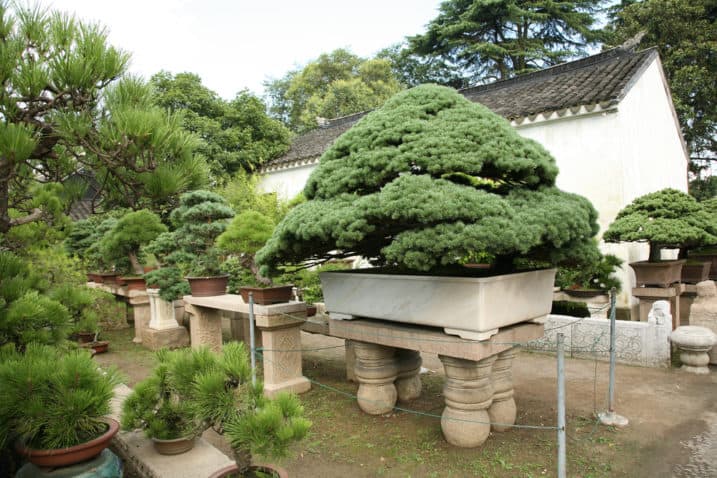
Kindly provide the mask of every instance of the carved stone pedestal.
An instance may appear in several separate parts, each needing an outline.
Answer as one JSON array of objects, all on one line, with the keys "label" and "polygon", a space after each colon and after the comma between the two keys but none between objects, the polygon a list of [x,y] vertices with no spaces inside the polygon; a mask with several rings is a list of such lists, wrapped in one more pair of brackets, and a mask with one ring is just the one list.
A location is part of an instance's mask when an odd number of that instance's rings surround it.
[{"label": "carved stone pedestal", "polygon": [[491,368],[497,357],[492,356],[479,361],[461,359],[439,355],[445,370],[446,378],[443,390],[446,405],[442,414],[441,426],[445,439],[453,445],[468,448],[480,446],[487,439],[491,428],[488,410],[492,403],[493,397],[493,389],[491,381]]},{"label": "carved stone pedestal", "polygon": [[680,359],[683,364],[681,368],[688,372],[698,374],[709,374],[709,357],[708,353],[717,342],[717,338],[713,332],[705,327],[693,326],[682,326],[672,332],[670,339],[677,347],[680,353]]},{"label": "carved stone pedestal", "polygon": [[354,342],[353,345],[356,357],[355,368],[355,376],[359,383],[357,395],[359,408],[366,413],[373,415],[382,415],[390,412],[395,405],[398,395],[394,383],[398,374],[398,366],[396,361],[394,348],[365,342]]},{"label": "carved stone pedestal", "polygon": [[151,350],[158,350],[162,348],[178,348],[188,346],[190,342],[190,338],[186,328],[179,325],[176,319],[176,309],[174,303],[166,301],[159,296],[159,289],[147,289],[146,293],[149,300],[150,320],[146,327],[141,331],[142,343],[145,347]]},{"label": "carved stone pedestal", "polygon": [[665,300],[669,302],[672,313],[673,321],[673,329],[680,327],[680,297],[684,290],[684,284],[678,283],[666,288],[656,287],[637,287],[632,289],[632,295],[639,299],[640,321],[645,322],[648,320],[648,316],[655,302],[659,300]]},{"label": "carved stone pedestal", "polygon": [[417,399],[421,395],[422,383],[419,375],[422,362],[420,352],[412,350],[402,349],[396,349],[396,353],[395,357],[398,369],[398,374],[395,383],[398,395],[398,401],[407,402]]},{"label": "carved stone pedestal", "polygon": [[513,397],[514,393],[512,377],[512,363],[516,353],[514,348],[505,351],[498,354],[497,358],[492,367],[491,380],[494,394],[492,403],[488,411],[493,431],[502,432],[511,428],[510,425],[514,424],[517,416],[517,408]]},{"label": "carved stone pedestal", "polygon": [[[691,307],[689,319],[689,325],[700,326],[709,329],[717,335],[717,287],[714,281],[711,280],[698,283],[695,287],[696,291],[696,297]],[[709,351],[710,364],[717,365],[717,345]]]}]

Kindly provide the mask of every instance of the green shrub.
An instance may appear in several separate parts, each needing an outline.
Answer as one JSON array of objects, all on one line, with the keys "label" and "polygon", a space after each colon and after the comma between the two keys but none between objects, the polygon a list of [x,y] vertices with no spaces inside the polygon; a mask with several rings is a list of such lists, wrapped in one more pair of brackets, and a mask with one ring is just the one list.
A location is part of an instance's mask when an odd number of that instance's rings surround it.
[{"label": "green shrub", "polygon": [[508,122],[481,105],[470,101],[451,89],[432,85],[423,85],[396,95],[382,107],[365,116],[326,150],[304,189],[307,201],[291,210],[278,226],[264,248],[257,253],[257,261],[268,270],[284,264],[319,263],[329,259],[361,255],[377,266],[391,266],[412,271],[433,271],[458,264],[472,253],[484,253],[494,258],[494,266],[501,271],[513,271],[515,259],[528,259],[552,264],[577,263],[597,257],[598,251],[591,238],[598,232],[597,213],[588,200],[580,196],[563,192],[554,186],[558,170],[551,155],[536,142],[521,137]]},{"label": "green shrub", "polygon": [[579,267],[559,267],[556,274],[555,285],[563,289],[592,289],[609,290],[614,287],[618,292],[622,286],[619,280],[612,276],[616,269],[622,265],[623,261],[614,255],[608,254],[600,256],[598,261],[592,262]]},{"label": "green shrub", "polygon": [[53,347],[30,344],[22,355],[9,346],[0,349],[0,449],[17,437],[34,448],[51,449],[73,446],[94,438],[105,431],[106,425],[101,419],[110,412],[110,400],[114,397],[113,388],[121,380],[114,368],[99,369],[86,350],[76,350],[64,353]]},{"label": "green shrub", "polygon": [[571,316],[581,318],[586,318],[591,316],[587,303],[583,302],[563,301],[553,301],[552,303],[551,314]]}]

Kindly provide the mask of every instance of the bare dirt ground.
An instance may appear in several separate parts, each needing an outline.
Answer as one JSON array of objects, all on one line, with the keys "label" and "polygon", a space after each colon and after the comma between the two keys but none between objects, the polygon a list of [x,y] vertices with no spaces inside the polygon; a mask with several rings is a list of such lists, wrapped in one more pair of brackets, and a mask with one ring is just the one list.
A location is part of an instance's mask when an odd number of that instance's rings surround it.
[{"label": "bare dirt ground", "polygon": [[[314,382],[313,390],[301,396],[307,415],[314,423],[308,438],[294,446],[289,457],[278,461],[295,477],[466,477],[470,476],[521,477],[555,476],[557,447],[555,430],[514,429],[503,433],[492,433],[484,445],[477,449],[463,450],[448,445],[441,436],[439,416],[443,407],[441,391],[443,376],[442,365],[435,355],[424,354],[423,394],[418,400],[400,406],[410,411],[397,410],[386,416],[374,417],[363,414],[353,400],[357,386],[345,380],[343,341],[319,335],[302,334],[304,353],[304,374]],[[708,376],[691,375],[676,368],[662,369],[621,366],[617,368],[616,411],[630,420],[628,428],[616,429],[597,424],[593,412],[606,410],[608,363],[566,358],[567,430],[568,477],[717,477],[717,368]],[[521,352],[515,361],[513,371],[519,424],[552,426],[556,424],[556,361],[555,356]],[[111,352],[97,357],[98,362],[117,365],[126,375],[130,386],[145,377],[154,362],[151,353],[131,343],[132,332],[126,330],[112,333]],[[231,453],[222,438],[210,431],[204,435],[226,453]]]}]

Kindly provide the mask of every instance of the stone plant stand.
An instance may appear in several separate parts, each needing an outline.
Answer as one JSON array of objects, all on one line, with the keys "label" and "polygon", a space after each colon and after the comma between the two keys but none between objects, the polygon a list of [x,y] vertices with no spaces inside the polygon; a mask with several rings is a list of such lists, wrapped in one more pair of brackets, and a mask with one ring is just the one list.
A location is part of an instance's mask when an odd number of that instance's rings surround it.
[{"label": "stone plant stand", "polygon": [[184,347],[189,345],[189,335],[186,328],[179,325],[176,319],[176,309],[174,303],[163,300],[159,295],[159,289],[147,289],[146,293],[149,299],[150,320],[146,327],[141,332],[141,336],[142,344],[151,350],[158,350],[162,348],[177,348]]},{"label": "stone plant stand", "polygon": [[[272,396],[283,390],[302,394],[310,389],[310,382],[302,375],[301,350],[301,326],[306,320],[306,304],[302,302],[289,302],[271,305],[254,305],[255,325],[261,333],[263,349],[264,389],[265,395]],[[246,321],[249,317],[249,305],[244,302],[240,295],[228,294],[220,296],[204,297],[184,296],[185,308],[190,315],[191,347],[208,346],[215,351],[222,350],[222,337],[221,318],[223,312],[233,312],[235,318],[239,317]]]},{"label": "stone plant stand", "polygon": [[639,313],[640,321],[646,322],[651,309],[654,303],[659,300],[667,300],[670,304],[670,309],[673,313],[673,329],[680,327],[680,298],[685,290],[685,284],[678,283],[666,288],[656,287],[637,287],[632,289],[632,295],[639,299]]},{"label": "stone plant stand", "polygon": [[681,326],[672,332],[670,339],[677,347],[680,353],[680,359],[683,364],[682,369],[688,372],[698,374],[709,374],[709,358],[708,353],[713,347],[717,341],[717,338],[713,332],[707,328],[696,326]]},{"label": "stone plant stand", "polygon": [[92,282],[87,282],[86,287],[103,290],[112,294],[129,304],[133,309],[135,336],[132,341],[139,344],[142,343],[142,337],[143,331],[147,329],[150,321],[150,306],[148,296],[146,290],[130,290],[125,286],[120,286],[116,284],[104,284]]},{"label": "stone plant stand", "polygon": [[[689,319],[689,325],[700,326],[709,329],[717,335],[717,287],[714,281],[709,280],[698,283],[695,287],[696,296],[690,310]],[[710,364],[717,365],[717,346],[711,349],[709,353],[710,360]]]},{"label": "stone plant stand", "polygon": [[524,342],[542,337],[545,331],[542,324],[524,323],[504,328],[488,340],[473,341],[446,334],[437,328],[408,326],[392,322],[363,319],[349,320],[330,319],[329,324],[330,336],[347,339],[355,353],[354,374],[359,383],[358,404],[364,412],[375,415],[385,414],[391,411],[398,400],[416,399],[420,394],[420,352],[437,353],[444,366],[446,378],[443,390],[446,405],[442,414],[441,427],[446,440],[455,446],[471,448],[480,446],[487,438],[491,430],[498,432],[507,430],[516,421],[516,406],[513,398],[512,363],[515,356],[514,343]]}]

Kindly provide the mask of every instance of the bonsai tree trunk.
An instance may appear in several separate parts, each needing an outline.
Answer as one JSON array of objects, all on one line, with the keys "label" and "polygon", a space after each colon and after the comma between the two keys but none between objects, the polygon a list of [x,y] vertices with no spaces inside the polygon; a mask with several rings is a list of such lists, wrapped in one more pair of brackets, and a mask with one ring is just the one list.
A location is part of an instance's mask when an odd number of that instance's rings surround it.
[{"label": "bonsai tree trunk", "polygon": [[649,250],[649,257],[648,261],[651,262],[657,262],[661,261],[661,251],[662,247],[658,244],[648,243],[650,249]]},{"label": "bonsai tree trunk", "polygon": [[241,259],[242,266],[250,270],[256,279],[259,283],[265,286],[272,286],[272,280],[261,275],[260,270],[255,261],[253,255],[249,254],[244,254]]},{"label": "bonsai tree trunk", "polygon": [[142,275],[144,272],[142,265],[139,262],[137,255],[134,251],[128,253],[128,256],[133,270],[135,274],[140,275]]},{"label": "bonsai tree trunk", "polygon": [[240,476],[245,476],[248,471],[251,464],[251,451],[247,447],[237,448],[233,449],[235,461],[237,465],[238,469],[237,471]]}]

